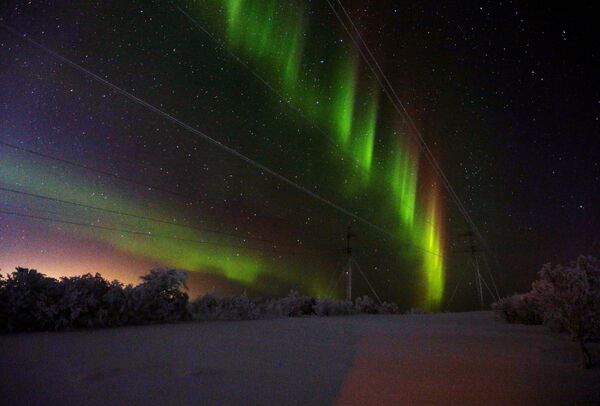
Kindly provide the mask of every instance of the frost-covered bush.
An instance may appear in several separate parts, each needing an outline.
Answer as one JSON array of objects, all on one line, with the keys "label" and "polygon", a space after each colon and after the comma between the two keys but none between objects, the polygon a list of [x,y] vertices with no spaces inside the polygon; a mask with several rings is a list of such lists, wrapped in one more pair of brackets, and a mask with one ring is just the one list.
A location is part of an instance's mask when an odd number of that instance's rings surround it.
[{"label": "frost-covered bush", "polygon": [[582,363],[585,368],[591,366],[591,358],[585,343],[594,338],[600,338],[600,263],[596,258],[589,256],[580,256],[576,261],[567,266],[546,264],[539,273],[539,279],[532,284],[532,290],[526,294],[516,295],[502,299],[492,305],[493,310],[502,318],[510,322],[533,324],[543,323],[549,326],[552,330],[568,332],[573,339],[579,343],[582,355]]},{"label": "frost-covered bush", "polygon": [[541,310],[536,297],[530,293],[524,294],[517,294],[503,298],[492,304],[492,309],[497,317],[510,323],[531,324],[541,324],[543,320]]},{"label": "frost-covered bush", "polygon": [[142,283],[134,287],[128,286],[124,289],[125,295],[125,306],[126,320],[131,323],[158,322],[171,322],[185,320],[188,316],[188,295],[182,290],[186,288],[185,281],[187,276],[185,272],[173,269],[153,269],[147,274],[141,277]]},{"label": "frost-covered bush", "polygon": [[375,314],[379,313],[379,307],[369,296],[365,295],[365,296],[355,298],[355,308],[358,313]]},{"label": "frost-covered bush", "polygon": [[397,304],[392,302],[384,302],[379,306],[378,307],[378,313],[383,314],[399,314],[400,312],[399,308]]},{"label": "frost-covered bush", "polygon": [[105,312],[106,321],[105,326],[117,326],[126,324],[127,320],[126,315],[126,297],[125,288],[122,283],[116,280],[114,280],[108,284],[108,288],[103,297],[103,306],[102,311]]},{"label": "frost-covered bush", "polygon": [[14,273],[8,274],[3,283],[5,310],[5,330],[12,331],[23,331],[53,329],[54,325],[54,320],[57,313],[58,288],[59,284],[57,280],[46,276],[33,269],[17,267]]},{"label": "frost-covered bush", "polygon": [[316,303],[317,299],[315,298],[302,295],[297,292],[292,290],[286,297],[268,300],[266,307],[266,311],[271,314],[286,317],[295,317],[314,314],[314,310],[313,308]]},{"label": "frost-covered bush", "polygon": [[593,257],[580,256],[577,261],[573,262],[568,266],[557,266],[545,265],[539,273],[540,279],[532,284],[532,294],[536,296],[542,310],[544,322],[552,327],[568,332],[573,340],[579,343],[582,355],[582,365],[588,369],[591,365],[591,358],[585,344],[591,339],[600,337],[600,261]]},{"label": "frost-covered bush", "polygon": [[220,300],[217,296],[212,293],[208,293],[190,302],[188,308],[193,320],[213,320],[218,319],[219,310],[220,304]]},{"label": "frost-covered bush", "polygon": [[218,319],[223,320],[244,320],[257,319],[259,316],[259,311],[256,304],[244,294],[221,298],[219,315]]},{"label": "frost-covered bush", "polygon": [[354,304],[350,301],[342,301],[334,300],[326,298],[318,299],[317,298],[316,303],[313,307],[314,313],[318,316],[333,316],[348,315],[355,314],[356,310]]},{"label": "frost-covered bush", "polygon": [[101,327],[119,325],[121,319],[120,315],[122,306],[113,302],[113,295],[123,288],[119,285],[115,286],[118,282],[110,282],[97,273],[93,276],[89,274],[78,276],[61,278],[58,287],[57,313],[53,324],[55,329],[90,327]]},{"label": "frost-covered bush", "polygon": [[259,310],[255,302],[248,298],[246,294],[237,295],[221,298],[219,298],[212,293],[208,293],[190,303],[188,307],[191,315],[194,320],[248,320],[258,318],[260,314]]}]

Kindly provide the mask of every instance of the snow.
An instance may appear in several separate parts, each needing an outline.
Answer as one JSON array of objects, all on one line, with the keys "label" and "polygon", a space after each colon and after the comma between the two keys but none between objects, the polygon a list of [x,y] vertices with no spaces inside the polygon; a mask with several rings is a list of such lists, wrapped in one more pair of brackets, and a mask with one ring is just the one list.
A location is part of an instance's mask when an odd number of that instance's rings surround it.
[{"label": "snow", "polygon": [[[311,317],[219,322],[194,322],[53,333],[31,333],[0,336],[0,399],[7,405],[60,405],[259,404],[263,405],[364,404],[516,405],[520,404],[569,405],[600,404],[600,367],[580,369],[578,347],[566,337],[550,333],[544,326],[513,325],[494,320],[490,311],[427,315],[362,315],[338,317]],[[591,350],[596,362],[600,361],[600,345],[592,343]]]}]

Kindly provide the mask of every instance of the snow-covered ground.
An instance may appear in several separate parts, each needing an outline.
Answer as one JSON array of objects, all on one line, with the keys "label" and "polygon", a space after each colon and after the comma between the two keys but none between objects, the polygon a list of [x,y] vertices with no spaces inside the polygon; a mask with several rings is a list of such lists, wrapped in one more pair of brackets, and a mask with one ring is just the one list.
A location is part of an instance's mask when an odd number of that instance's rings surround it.
[{"label": "snow-covered ground", "polygon": [[[372,316],[278,319],[253,321],[188,323],[57,333],[40,333],[0,336],[0,402],[4,405],[206,405],[250,404],[254,405],[369,404],[378,405],[451,404],[488,405],[600,405],[600,366],[589,370],[580,370],[578,348],[565,337],[549,333],[544,327],[512,325],[493,320],[491,312],[429,315]],[[592,350],[598,363],[600,350],[596,344]]]}]

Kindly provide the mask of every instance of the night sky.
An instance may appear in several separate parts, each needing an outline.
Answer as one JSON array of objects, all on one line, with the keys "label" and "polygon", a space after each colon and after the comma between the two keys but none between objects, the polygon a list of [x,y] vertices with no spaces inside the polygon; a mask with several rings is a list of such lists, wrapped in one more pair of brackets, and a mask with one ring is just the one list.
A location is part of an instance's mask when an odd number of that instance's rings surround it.
[{"label": "night sky", "polygon": [[[598,49],[594,27],[598,17],[591,2],[535,7],[515,2],[499,2],[347,1],[341,2],[409,114],[398,113],[327,1],[245,0],[160,2],[4,2],[1,10],[0,53],[0,267],[5,273],[16,266],[33,267],[54,277],[98,272],[130,283],[153,266],[171,266],[189,271],[192,295],[215,289],[219,293],[281,294],[293,288],[309,294],[342,296],[341,269],[348,225],[352,227],[354,256],[379,295],[407,307],[464,309],[476,306],[475,284],[465,234],[470,228],[417,141],[421,134],[488,245],[486,279],[492,271],[501,294],[526,288],[543,262],[565,262],[582,253],[599,254],[600,172]],[[355,294],[370,293],[360,273],[355,276]],[[342,5],[332,0],[333,9],[344,19]]]}]

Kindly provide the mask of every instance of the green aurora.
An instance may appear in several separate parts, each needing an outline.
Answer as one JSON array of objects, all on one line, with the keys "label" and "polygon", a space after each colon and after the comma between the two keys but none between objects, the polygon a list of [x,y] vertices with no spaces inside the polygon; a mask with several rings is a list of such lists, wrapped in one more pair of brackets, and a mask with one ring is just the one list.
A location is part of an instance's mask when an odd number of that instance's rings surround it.
[{"label": "green aurora", "polygon": [[[289,103],[298,108],[319,127],[334,135],[336,143],[332,150],[333,155],[343,151],[347,164],[358,168],[360,173],[346,193],[377,188],[389,189],[389,197],[399,220],[397,224],[399,239],[408,240],[419,248],[425,292],[421,301],[423,306],[432,309],[438,309],[443,299],[444,282],[443,239],[439,203],[435,189],[426,187],[424,192],[418,193],[419,169],[418,149],[404,135],[399,142],[389,142],[396,147],[391,154],[377,157],[376,141],[384,136],[377,131],[385,126],[379,119],[379,96],[373,91],[374,81],[358,62],[358,55],[349,42],[338,41],[335,49],[321,50],[319,44],[307,41],[311,36],[310,21],[306,21],[307,5],[301,1],[257,0],[225,0],[226,1],[191,2],[191,9],[199,20],[212,27],[231,51],[241,56],[282,94]],[[336,55],[334,71],[317,71],[311,68],[308,59],[326,61],[331,54]],[[373,176],[374,160],[383,161],[384,173]],[[212,20],[206,20],[205,15],[211,16]],[[383,185],[379,179],[387,179]],[[211,7],[211,13],[204,12]]]}]

